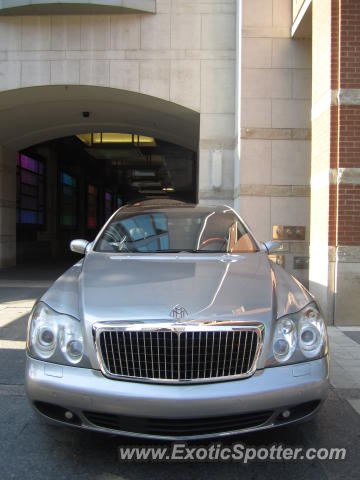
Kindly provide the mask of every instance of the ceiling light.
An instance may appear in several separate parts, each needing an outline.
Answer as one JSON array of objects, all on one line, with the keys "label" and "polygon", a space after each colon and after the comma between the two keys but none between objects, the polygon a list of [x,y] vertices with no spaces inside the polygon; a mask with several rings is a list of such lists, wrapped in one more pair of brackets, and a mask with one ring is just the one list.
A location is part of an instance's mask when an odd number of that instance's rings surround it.
[{"label": "ceiling light", "polygon": [[108,144],[125,144],[137,146],[142,147],[156,147],[156,142],[154,138],[135,134],[115,133],[103,133],[93,132],[91,133],[81,134],[77,135],[78,139],[88,146],[92,146]]}]

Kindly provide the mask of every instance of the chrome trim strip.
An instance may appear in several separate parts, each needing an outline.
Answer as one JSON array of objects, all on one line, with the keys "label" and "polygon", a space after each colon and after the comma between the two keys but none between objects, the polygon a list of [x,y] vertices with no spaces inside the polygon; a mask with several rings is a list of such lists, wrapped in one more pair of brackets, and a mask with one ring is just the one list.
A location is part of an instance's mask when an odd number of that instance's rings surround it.
[{"label": "chrome trim strip", "polygon": [[112,354],[112,358],[114,365],[115,373],[117,376],[117,367],[116,367],[114,351],[113,344],[112,335],[110,335],[111,348]]},{"label": "chrome trim strip", "polygon": [[[167,384],[180,384],[216,382],[236,380],[249,377],[255,373],[259,356],[263,347],[265,326],[261,323],[256,323],[242,324],[232,321],[221,323],[219,322],[215,324],[209,322],[195,323],[190,322],[186,323],[171,323],[167,322],[161,323],[147,323],[98,322],[93,325],[93,329],[95,340],[95,349],[100,368],[104,376],[113,379],[136,382]],[[108,370],[103,359],[100,344],[100,334],[109,331],[123,332],[123,337],[125,332],[145,332],[156,333],[158,341],[160,332],[171,332],[177,334],[181,333],[208,332],[213,332],[213,348],[214,344],[214,332],[235,332],[239,331],[238,352],[239,353],[241,341],[242,333],[246,331],[246,340],[248,332],[252,332],[252,337],[257,333],[257,344],[253,362],[252,368],[245,373],[241,374],[216,377],[180,379],[180,368],[178,367],[178,378],[171,379],[153,378],[133,376],[129,376],[129,368],[127,368],[128,375],[115,375]],[[180,354],[180,335],[178,335],[178,357]],[[245,355],[245,348],[243,354],[243,363]],[[211,376],[213,368],[211,368],[210,374]]]}]

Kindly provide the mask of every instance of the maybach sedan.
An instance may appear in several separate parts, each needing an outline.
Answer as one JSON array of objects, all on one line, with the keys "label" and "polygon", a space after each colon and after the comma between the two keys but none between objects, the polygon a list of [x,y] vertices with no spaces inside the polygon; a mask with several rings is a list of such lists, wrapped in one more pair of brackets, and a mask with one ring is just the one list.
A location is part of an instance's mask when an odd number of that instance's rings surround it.
[{"label": "maybach sedan", "polygon": [[298,281],[269,259],[268,255],[276,246],[274,242],[260,243],[234,210],[226,206],[201,206],[152,200],[123,207],[112,215],[93,242],[73,239],[70,249],[83,255],[82,259],[61,276],[36,303],[30,316],[27,341],[26,388],[30,402],[38,413],[52,423],[114,434],[166,440],[186,440],[219,437],[281,426],[312,418],[328,395],[328,352],[325,320],[314,298]]}]

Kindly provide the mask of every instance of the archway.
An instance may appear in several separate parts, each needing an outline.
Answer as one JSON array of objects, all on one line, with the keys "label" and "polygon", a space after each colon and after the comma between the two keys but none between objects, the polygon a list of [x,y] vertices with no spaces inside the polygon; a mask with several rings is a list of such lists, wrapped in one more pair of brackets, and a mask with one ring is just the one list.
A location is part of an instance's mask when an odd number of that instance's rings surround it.
[{"label": "archway", "polygon": [[[106,87],[82,86],[47,86],[23,88],[0,93],[0,144],[16,151],[51,139],[92,131],[99,132],[103,131],[112,132],[137,133],[143,135],[151,136],[198,151],[200,117],[199,113],[171,102],[147,95]],[[83,117],[82,112],[89,112],[89,117]]]},{"label": "archway", "polygon": [[[17,239],[17,260],[22,262],[30,258],[37,261],[66,256],[68,241],[77,236],[93,237],[104,221],[116,207],[139,194],[143,196],[170,196],[186,201],[197,201],[197,155],[199,139],[199,113],[155,97],[109,88],[85,86],[44,86],[9,91],[0,94],[0,141],[3,170],[2,181],[8,184],[6,201],[0,208],[7,211],[2,230],[14,244]],[[2,262],[3,266],[14,264],[16,253],[10,248]]]}]

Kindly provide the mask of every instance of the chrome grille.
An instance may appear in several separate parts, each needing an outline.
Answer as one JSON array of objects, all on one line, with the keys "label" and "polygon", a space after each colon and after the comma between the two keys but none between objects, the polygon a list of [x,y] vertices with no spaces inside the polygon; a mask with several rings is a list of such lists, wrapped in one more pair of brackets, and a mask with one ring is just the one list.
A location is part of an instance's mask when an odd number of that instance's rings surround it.
[{"label": "chrome grille", "polygon": [[261,329],[257,327],[227,328],[218,327],[210,330],[188,326],[179,332],[172,328],[160,328],[153,330],[142,326],[141,328],[107,327],[96,328],[96,342],[98,357],[104,374],[110,377],[159,382],[217,381],[234,377],[249,376],[255,369],[261,343]]}]

